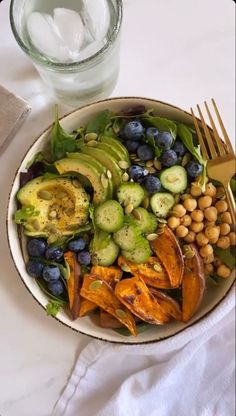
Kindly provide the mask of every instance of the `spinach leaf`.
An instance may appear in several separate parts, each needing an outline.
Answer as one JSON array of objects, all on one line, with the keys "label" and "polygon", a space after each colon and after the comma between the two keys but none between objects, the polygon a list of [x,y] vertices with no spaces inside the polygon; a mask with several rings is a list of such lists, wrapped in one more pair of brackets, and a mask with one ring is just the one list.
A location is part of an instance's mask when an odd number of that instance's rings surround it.
[{"label": "spinach leaf", "polygon": [[78,145],[76,139],[76,135],[78,134],[74,133],[70,134],[63,129],[60,124],[58,117],[58,108],[56,105],[56,115],[54,125],[51,131],[49,136],[51,148],[51,157],[52,161],[55,161],[61,159],[66,156],[67,152],[74,152],[78,149]]},{"label": "spinach leaf", "polygon": [[41,152],[37,152],[31,160],[29,161],[28,162],[26,166],[26,169],[28,169],[34,164],[38,162],[40,162],[44,161],[44,154]]},{"label": "spinach leaf", "polygon": [[61,308],[62,307],[64,306],[64,302],[56,300],[50,300],[46,306],[46,311],[47,315],[55,317],[58,313]]},{"label": "spinach leaf", "polygon": [[160,131],[167,131],[171,133],[174,140],[176,139],[177,133],[177,127],[176,123],[172,121],[165,118],[160,117],[156,116],[153,116],[149,114],[148,114],[143,117],[142,117],[144,121],[149,122],[147,123],[154,127],[155,127]]},{"label": "spinach leaf", "polygon": [[15,212],[14,216],[14,220],[16,224],[24,225],[25,221],[26,223],[28,219],[35,216],[38,216],[40,212],[33,206],[31,205],[27,206],[25,206]]},{"label": "spinach leaf", "polygon": [[156,157],[159,158],[160,158],[160,155],[161,157],[163,151],[159,148],[156,145],[154,137],[150,137],[147,141],[147,142],[152,148],[154,152]]},{"label": "spinach leaf", "polygon": [[214,246],[214,252],[219,258],[221,260],[232,270],[233,270],[236,264],[236,260],[234,250],[229,248],[227,249],[222,249],[216,246]]},{"label": "spinach leaf", "polygon": [[42,278],[37,278],[36,281],[41,290],[45,293],[50,300],[56,301],[61,303],[61,307],[62,306],[67,304],[67,300],[64,299],[68,296],[63,293],[62,295],[58,296],[53,295],[48,289],[46,283]]},{"label": "spinach leaf", "polygon": [[103,110],[105,111],[101,112],[94,118],[90,121],[89,122],[86,128],[86,134],[91,133],[96,133],[99,135],[104,133],[105,129],[109,122],[111,118],[111,114],[113,114],[108,110]]},{"label": "spinach leaf", "polygon": [[219,283],[221,279],[217,274],[213,274],[215,275],[211,275],[207,276],[207,278],[206,283],[212,286],[212,285],[214,286],[218,286]]}]

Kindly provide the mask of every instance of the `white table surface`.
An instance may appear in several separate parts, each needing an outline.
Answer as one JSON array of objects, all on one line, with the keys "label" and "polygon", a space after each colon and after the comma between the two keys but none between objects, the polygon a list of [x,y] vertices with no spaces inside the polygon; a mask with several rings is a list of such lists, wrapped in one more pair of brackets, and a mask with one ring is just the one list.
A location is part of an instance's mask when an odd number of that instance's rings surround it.
[{"label": "white table surface", "polygon": [[[53,107],[54,99],[49,93],[29,60],[18,47],[11,33],[8,17],[9,1],[3,0],[0,5],[0,84],[26,99],[32,107],[32,112],[12,142],[0,157],[0,216],[0,362],[0,416],[49,416],[56,401],[67,380],[76,357],[90,339],[68,329],[46,315],[26,290],[19,278],[10,257],[6,237],[5,220],[8,194],[17,167],[25,152],[36,136],[53,121]],[[235,3],[231,0],[125,0],[120,79],[112,96],[125,95],[147,96],[172,103],[187,110],[192,106],[214,97],[219,106],[228,131],[233,141],[235,108],[234,95],[235,88],[234,67],[234,35],[235,31],[234,14]],[[60,106],[60,116],[70,111],[70,107]]]}]

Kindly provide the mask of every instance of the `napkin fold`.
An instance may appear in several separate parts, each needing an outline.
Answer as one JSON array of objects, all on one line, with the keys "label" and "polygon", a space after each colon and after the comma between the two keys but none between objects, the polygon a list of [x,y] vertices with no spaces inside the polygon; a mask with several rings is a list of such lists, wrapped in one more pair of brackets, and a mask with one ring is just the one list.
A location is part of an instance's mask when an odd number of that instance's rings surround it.
[{"label": "napkin fold", "polygon": [[52,416],[191,416],[235,416],[234,400],[235,384],[234,374],[235,322],[234,306],[235,302],[235,293],[233,287],[228,295],[215,310],[199,322],[173,337],[157,343],[133,346],[124,346],[95,341],[90,342],[80,355],[67,385],[53,411]]}]

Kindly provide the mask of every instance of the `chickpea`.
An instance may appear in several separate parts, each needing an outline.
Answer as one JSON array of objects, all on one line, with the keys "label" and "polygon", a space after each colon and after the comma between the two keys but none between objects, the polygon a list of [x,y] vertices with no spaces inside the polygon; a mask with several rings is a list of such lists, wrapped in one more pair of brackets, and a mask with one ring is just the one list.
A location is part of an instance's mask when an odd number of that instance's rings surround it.
[{"label": "chickpea", "polygon": [[228,224],[232,224],[232,218],[230,213],[229,212],[225,212],[221,214],[219,219],[223,222]]},{"label": "chickpea", "polygon": [[192,220],[190,216],[190,215],[187,214],[183,216],[181,220],[181,224],[188,227],[192,222]]},{"label": "chickpea", "polygon": [[210,226],[205,228],[205,234],[206,236],[209,240],[211,242],[216,240],[217,241],[219,237],[220,233],[219,227],[215,226]]},{"label": "chickpea", "polygon": [[236,244],[236,233],[234,232],[230,232],[229,235],[230,240],[230,244],[231,246],[235,246]]},{"label": "chickpea", "polygon": [[179,217],[183,217],[186,213],[186,210],[182,204],[178,204],[174,206],[172,211],[175,216],[181,218]]},{"label": "chickpea", "polygon": [[206,195],[209,196],[213,197],[215,196],[217,192],[216,187],[212,184],[214,183],[210,182],[206,184],[206,188],[204,192],[203,192],[206,197]]},{"label": "chickpea", "polygon": [[214,268],[212,264],[210,262],[209,264],[205,264],[204,269],[205,275],[209,275],[213,273],[214,272]]},{"label": "chickpea", "polygon": [[202,195],[202,192],[201,187],[198,183],[194,182],[191,185],[191,187],[190,192],[193,197],[198,197]]},{"label": "chickpea", "polygon": [[181,200],[184,201],[187,199],[192,198],[191,194],[186,193],[182,195],[181,196]]},{"label": "chickpea", "polygon": [[212,254],[203,258],[203,263],[205,264],[209,264],[213,263],[214,259],[214,254]]},{"label": "chickpea", "polygon": [[177,228],[180,224],[180,219],[176,217],[172,216],[170,217],[169,217],[167,222],[169,227],[173,230]]},{"label": "chickpea", "polygon": [[204,221],[204,222],[205,227],[214,227],[215,226],[215,222],[213,221]]},{"label": "chickpea", "polygon": [[209,244],[206,245],[202,247],[201,248],[199,251],[200,255],[203,257],[207,257],[213,254],[213,247]]},{"label": "chickpea", "polygon": [[200,209],[204,210],[206,208],[210,207],[212,204],[212,197],[207,195],[206,196],[200,197],[198,201],[198,205]]},{"label": "chickpea", "polygon": [[192,231],[189,231],[189,232],[185,238],[184,237],[184,241],[188,242],[186,243],[191,243],[195,241],[196,234]]},{"label": "chickpea", "polygon": [[188,199],[185,199],[183,203],[184,207],[186,210],[191,212],[195,210],[197,207],[197,201],[195,199],[191,198],[186,198]]},{"label": "chickpea", "polygon": [[214,207],[213,206],[206,208],[204,211],[204,215],[207,220],[211,222],[213,222],[217,220],[217,209]]},{"label": "chickpea", "polygon": [[183,238],[187,236],[188,232],[188,228],[182,225],[178,226],[176,229],[176,233],[177,237],[179,237]]},{"label": "chickpea", "polygon": [[189,228],[196,233],[197,233],[201,232],[204,228],[204,223],[202,222],[192,222]]},{"label": "chickpea", "polygon": [[[200,182],[201,180],[201,176],[198,176],[194,179],[196,179],[196,182]],[[206,175],[205,179],[205,183],[206,185],[209,181],[209,179]]]},{"label": "chickpea", "polygon": [[228,207],[228,206],[227,202],[223,200],[220,200],[216,202],[215,206],[218,212],[219,213],[223,213],[227,211]]},{"label": "chickpea", "polygon": [[223,264],[221,265],[217,268],[217,275],[223,278],[227,278],[231,275],[231,271],[228,267]]},{"label": "chickpea", "polygon": [[191,217],[193,221],[198,222],[202,222],[204,218],[204,214],[203,211],[202,211],[198,209],[194,210],[191,214]]},{"label": "chickpea", "polygon": [[231,229],[229,224],[225,223],[221,223],[223,224],[220,224],[220,234],[221,236],[225,236],[229,234]]},{"label": "chickpea", "polygon": [[224,249],[226,249],[230,247],[230,238],[227,236],[222,236],[224,237],[220,237],[217,242],[217,247]]},{"label": "chickpea", "polygon": [[199,246],[204,246],[209,243],[209,240],[203,232],[199,232],[196,236],[196,240]]}]

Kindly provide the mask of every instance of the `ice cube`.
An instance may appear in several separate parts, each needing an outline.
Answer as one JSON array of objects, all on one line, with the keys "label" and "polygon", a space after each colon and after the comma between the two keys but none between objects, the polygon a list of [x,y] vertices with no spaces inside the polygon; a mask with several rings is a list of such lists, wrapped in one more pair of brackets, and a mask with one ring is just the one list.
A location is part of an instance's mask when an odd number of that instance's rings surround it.
[{"label": "ice cube", "polygon": [[94,41],[85,47],[80,53],[79,59],[82,60],[86,59],[95,54],[104,46],[104,42],[100,41]]},{"label": "ice cube", "polygon": [[82,16],[84,24],[89,32],[93,39],[97,41],[102,40],[106,37],[110,23],[110,14],[108,5],[107,0],[83,0]]},{"label": "ice cube", "polygon": [[71,59],[78,59],[80,49],[84,41],[84,26],[81,18],[79,14],[73,10],[64,8],[55,8],[53,12],[54,16],[54,23],[57,29],[60,36],[68,48],[70,55]]}]

